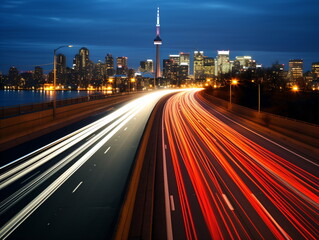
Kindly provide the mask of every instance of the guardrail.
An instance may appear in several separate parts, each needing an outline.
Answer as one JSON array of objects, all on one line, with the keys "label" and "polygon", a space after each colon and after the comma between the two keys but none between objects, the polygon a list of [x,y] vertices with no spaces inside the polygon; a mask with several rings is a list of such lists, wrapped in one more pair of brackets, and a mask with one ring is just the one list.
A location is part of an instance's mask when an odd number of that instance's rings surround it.
[{"label": "guardrail", "polygon": [[[16,116],[29,113],[46,110],[54,108],[53,107],[53,101],[48,101],[50,102],[35,103],[29,104],[23,104],[11,106],[8,106],[0,107],[0,119],[5,118]],[[90,95],[83,97],[74,98],[70,98],[58,100],[56,102],[56,108],[60,107],[75,104],[92,101],[99,100],[116,96],[128,94],[129,93],[122,93],[118,94],[98,94]]]},{"label": "guardrail", "polygon": [[229,102],[215,97],[205,93],[201,93],[204,98],[216,105],[220,107],[246,119],[266,127],[294,139],[298,139],[299,141],[318,148],[319,144],[319,125],[314,124],[281,116],[265,112],[259,112],[256,110],[245,107],[235,104],[229,104]]}]

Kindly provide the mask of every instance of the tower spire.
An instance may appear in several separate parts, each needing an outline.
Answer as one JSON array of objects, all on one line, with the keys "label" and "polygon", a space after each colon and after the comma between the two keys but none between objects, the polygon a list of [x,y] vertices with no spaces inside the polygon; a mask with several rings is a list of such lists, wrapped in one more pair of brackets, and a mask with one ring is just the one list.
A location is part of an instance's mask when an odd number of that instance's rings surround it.
[{"label": "tower spire", "polygon": [[155,78],[157,78],[161,77],[160,62],[160,46],[162,43],[162,41],[160,37],[160,10],[158,6],[157,9],[157,15],[156,32],[156,36],[154,40],[154,45],[156,45],[156,65],[155,74]]},{"label": "tower spire", "polygon": [[160,26],[160,11],[158,6],[157,8],[157,25],[155,26]]}]

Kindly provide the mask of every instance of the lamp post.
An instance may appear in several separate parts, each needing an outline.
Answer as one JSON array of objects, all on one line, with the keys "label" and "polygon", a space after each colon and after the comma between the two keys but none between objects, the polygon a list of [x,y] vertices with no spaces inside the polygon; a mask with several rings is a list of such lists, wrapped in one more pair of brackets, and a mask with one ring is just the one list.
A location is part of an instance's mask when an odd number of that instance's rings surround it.
[{"label": "lamp post", "polygon": [[114,79],[110,77],[109,80],[108,80],[111,85],[112,89],[112,94],[114,94],[114,85],[113,87],[114,83]]},{"label": "lamp post", "polygon": [[132,78],[130,79],[132,84],[133,84],[133,93],[134,91],[134,85],[136,84],[134,84],[136,80],[135,78]]},{"label": "lamp post", "polygon": [[56,53],[60,48],[67,47],[74,47],[71,45],[64,45],[59,47],[55,49],[54,50],[54,61],[53,76],[54,74],[53,85],[54,90],[53,94],[54,92],[53,110],[53,117],[55,120],[56,114]]},{"label": "lamp post", "polygon": [[231,86],[233,85],[237,85],[238,84],[238,80],[234,79],[232,79],[230,83],[230,94],[229,101],[231,106],[232,102],[232,97]]}]

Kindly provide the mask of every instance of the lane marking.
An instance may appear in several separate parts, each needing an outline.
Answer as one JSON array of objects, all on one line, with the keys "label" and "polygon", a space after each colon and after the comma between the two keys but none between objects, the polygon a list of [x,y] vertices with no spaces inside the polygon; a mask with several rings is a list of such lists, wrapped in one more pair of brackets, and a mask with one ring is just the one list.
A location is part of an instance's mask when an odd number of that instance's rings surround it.
[{"label": "lane marking", "polygon": [[169,195],[168,178],[167,167],[167,163],[165,151],[164,134],[164,130],[163,125],[164,127],[163,118],[162,120],[162,142],[163,162],[163,166],[164,194],[165,200],[166,224],[167,240],[173,240],[172,222],[171,217],[170,204]]},{"label": "lane marking", "polygon": [[128,127],[127,127],[123,130],[126,131]]},{"label": "lane marking", "polygon": [[173,195],[170,195],[171,211],[175,211],[175,208],[174,199]]},{"label": "lane marking", "polygon": [[228,206],[231,211],[234,211],[234,209],[232,205],[229,200],[225,194],[222,194],[222,196]]},{"label": "lane marking", "polygon": [[278,229],[283,235],[287,240],[290,240],[291,239],[287,233],[285,231],[276,221],[266,209],[257,198],[252,192],[251,194],[260,206],[262,209],[270,219],[275,225]]},{"label": "lane marking", "polygon": [[37,171],[37,172],[33,174],[29,177],[20,183],[21,184],[25,183],[26,182],[30,179],[42,171]]},{"label": "lane marking", "polygon": [[[108,147],[104,153],[105,154],[109,151],[111,147]],[[95,165],[95,164],[94,163],[94,165]]]},{"label": "lane marking", "polygon": [[81,185],[83,182],[84,181],[81,181],[72,192],[73,194],[76,190],[77,192],[77,190]]},{"label": "lane marking", "polygon": [[[13,217],[6,222],[1,228],[0,233],[0,239],[6,238],[17,228],[33,213],[51,196],[56,192],[59,187],[63,184],[79,169],[103,146],[121,129],[130,121],[136,112],[140,112],[148,106],[143,106],[144,100],[148,95],[133,101],[136,106],[132,110],[131,103],[126,105],[117,111],[111,114],[112,118],[118,119],[95,137],[95,141],[84,143],[83,149],[88,151],[82,156],[71,166],[67,169],[55,180],[24,207]],[[154,105],[159,98],[170,92],[174,90],[168,91],[161,92],[156,92],[156,99],[154,101]],[[73,160],[76,156],[72,153],[61,160],[64,165],[64,161],[69,159]],[[46,178],[45,174],[41,173],[40,177]],[[75,140],[72,140],[72,142],[77,140],[78,136],[74,136]],[[76,150],[77,154],[81,154],[82,150],[77,152]],[[0,183],[0,190],[4,185]],[[113,116],[116,112],[117,116]],[[106,120],[103,118],[102,122]],[[124,115],[124,109],[126,112]],[[104,135],[107,133],[106,137]],[[6,183],[7,185],[11,183]],[[60,146],[56,146],[57,148]],[[50,152],[54,152],[53,150]],[[16,177],[14,181],[17,179]],[[48,170],[52,171],[51,169]]]}]

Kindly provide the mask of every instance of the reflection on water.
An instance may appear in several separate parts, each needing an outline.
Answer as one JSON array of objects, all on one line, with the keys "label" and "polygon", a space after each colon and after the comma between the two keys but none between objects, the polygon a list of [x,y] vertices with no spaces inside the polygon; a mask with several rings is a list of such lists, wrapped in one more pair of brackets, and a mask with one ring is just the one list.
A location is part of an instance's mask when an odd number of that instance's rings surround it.
[{"label": "reflection on water", "polygon": [[[27,104],[45,102],[52,101],[54,97],[53,92],[54,91],[44,91],[28,90],[30,91],[24,90],[0,90],[0,106],[10,106],[22,104]],[[93,91],[57,91],[57,100],[62,99],[70,98],[74,98],[86,96],[93,93],[91,92]]]}]

